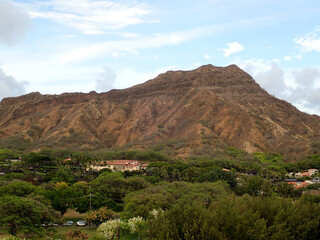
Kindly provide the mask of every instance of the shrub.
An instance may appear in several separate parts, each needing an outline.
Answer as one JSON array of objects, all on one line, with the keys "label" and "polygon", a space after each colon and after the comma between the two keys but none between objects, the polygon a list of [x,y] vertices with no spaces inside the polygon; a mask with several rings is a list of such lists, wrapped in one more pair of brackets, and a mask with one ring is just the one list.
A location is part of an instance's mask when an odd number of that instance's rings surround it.
[{"label": "shrub", "polygon": [[76,230],[70,230],[62,236],[67,240],[85,240],[89,239],[89,235],[84,232],[80,230],[74,229]]}]

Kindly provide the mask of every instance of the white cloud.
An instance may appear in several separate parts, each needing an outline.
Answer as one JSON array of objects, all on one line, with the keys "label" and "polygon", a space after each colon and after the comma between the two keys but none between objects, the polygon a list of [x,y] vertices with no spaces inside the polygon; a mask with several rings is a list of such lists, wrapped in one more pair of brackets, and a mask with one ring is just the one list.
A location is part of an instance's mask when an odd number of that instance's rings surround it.
[{"label": "white cloud", "polygon": [[236,42],[231,42],[233,43],[229,43],[227,44],[228,48],[224,49],[223,48],[224,54],[224,56],[227,57],[234,53],[242,51],[245,48],[242,45]]},{"label": "white cloud", "polygon": [[200,63],[194,63],[192,64],[191,65],[192,70],[193,69],[198,68],[204,64]]},{"label": "white cloud", "polygon": [[113,69],[112,69],[108,67],[104,67],[104,71],[97,76],[96,81],[96,90],[99,92],[105,92],[110,90],[113,88],[117,78],[117,76]]},{"label": "white cloud", "polygon": [[204,57],[206,60],[210,60],[211,58],[209,55],[205,54],[204,53]]},{"label": "white cloud", "polygon": [[50,0],[48,1],[42,1],[32,5],[28,5],[30,15],[34,18],[41,18],[48,19],[55,22],[69,26],[78,30],[85,34],[104,34],[110,31],[120,29],[132,25],[140,24],[144,22],[153,22],[143,19],[154,11],[145,3],[139,3],[135,1],[128,1],[124,2],[107,0],[109,1],[91,0]]},{"label": "white cloud", "polygon": [[276,63],[272,62],[270,68],[270,69],[258,73],[254,76],[258,83],[270,93],[280,97],[286,88],[285,82],[284,79],[284,72]]},{"label": "white cloud", "polygon": [[138,72],[137,70],[130,68],[122,68],[117,70],[117,76],[118,76],[117,80],[114,85],[114,87],[118,89],[122,89],[134,86],[135,85],[143,83],[158,76],[160,74],[169,71],[178,69],[178,66],[165,66],[167,67],[163,67],[159,68],[152,72]]},{"label": "white cloud", "polygon": [[284,56],[284,60],[287,61],[291,61],[292,59],[292,57],[290,56]]},{"label": "white cloud", "polygon": [[320,27],[316,27],[314,31],[307,33],[301,36],[294,39],[294,42],[301,46],[302,50],[307,52],[310,51],[315,51],[320,52]]},{"label": "white cloud", "polygon": [[320,69],[315,67],[311,68],[293,69],[287,69],[279,67],[276,63],[257,59],[247,60],[242,61],[238,60],[237,64],[245,71],[249,73],[265,90],[279,98],[283,99],[290,102],[302,111],[320,115]]},{"label": "white cloud", "polygon": [[0,68],[0,99],[7,97],[9,97],[18,96],[26,93],[26,91],[25,86],[29,83],[25,82],[18,82],[14,77],[6,75],[4,71]]},{"label": "white cloud", "polygon": [[90,44],[85,46],[80,46],[74,47],[74,49],[62,54],[63,55],[58,56],[58,62],[67,63],[97,58],[102,56],[104,57],[110,55],[117,58],[120,54],[120,52],[124,52],[134,54],[138,54],[138,49],[143,49],[158,48],[169,45],[177,45],[200,37],[207,34],[212,27],[203,27],[201,28],[194,29],[183,31],[175,32],[164,34],[156,34],[152,36],[135,38],[126,40],[113,41],[109,41]]},{"label": "white cloud", "polygon": [[6,0],[0,0],[0,41],[1,41],[7,44],[11,44],[16,41],[21,39],[25,34],[28,29],[30,28],[31,24],[31,20],[27,14],[24,10],[11,3],[10,1]]},{"label": "white cloud", "polygon": [[295,79],[295,81],[298,85],[301,88],[305,89],[314,88],[317,80],[318,80],[320,76],[320,72],[318,69],[314,68],[303,68],[303,69],[292,72]]},{"label": "white cloud", "polygon": [[259,59],[252,59],[248,60],[238,60],[234,62],[236,64],[241,68],[252,76],[256,75],[257,73],[269,70],[271,62],[269,62]]},{"label": "white cloud", "polygon": [[288,77],[287,72],[280,67],[277,62],[273,61],[267,61],[259,59],[253,59],[251,60],[246,60],[238,63],[239,67],[251,75],[257,82],[263,88],[269,93],[274,95],[280,98],[284,98],[289,89],[294,88],[294,84],[293,84],[286,78]]},{"label": "white cloud", "polygon": [[293,91],[289,97],[288,95],[288,100],[298,107],[302,110],[311,113],[315,113],[320,115],[320,84],[319,86],[320,78],[320,70],[316,68],[302,68],[304,69],[297,70],[292,72],[292,75],[298,87]]}]

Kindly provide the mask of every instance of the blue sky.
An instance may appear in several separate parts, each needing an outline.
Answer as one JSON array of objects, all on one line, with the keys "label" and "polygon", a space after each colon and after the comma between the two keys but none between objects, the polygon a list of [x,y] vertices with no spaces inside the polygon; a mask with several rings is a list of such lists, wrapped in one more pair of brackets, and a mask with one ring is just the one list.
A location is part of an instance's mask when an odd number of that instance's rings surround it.
[{"label": "blue sky", "polygon": [[165,0],[134,1],[128,0],[109,1],[105,0],[50,0],[38,1],[16,0],[0,0],[0,99],[36,91],[46,94],[59,94],[65,92],[89,92],[93,90],[103,92],[115,88],[126,88],[155,77],[160,73],[170,70],[190,70],[205,64],[212,64],[216,66],[225,66],[235,63],[254,77],[258,83],[270,93],[293,104],[303,111],[320,115],[320,0],[314,0],[177,0],[173,1]]}]

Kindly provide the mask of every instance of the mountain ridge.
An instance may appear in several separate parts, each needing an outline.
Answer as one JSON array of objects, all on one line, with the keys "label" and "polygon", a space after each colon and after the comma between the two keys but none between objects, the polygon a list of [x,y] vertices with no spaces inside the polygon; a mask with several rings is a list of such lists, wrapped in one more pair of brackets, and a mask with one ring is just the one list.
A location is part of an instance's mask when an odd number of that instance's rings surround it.
[{"label": "mountain ridge", "polygon": [[133,148],[145,148],[153,144],[171,139],[178,141],[184,141],[186,147],[178,150],[177,155],[187,156],[196,148],[207,147],[213,149],[225,144],[240,148],[249,152],[260,151],[278,151],[284,154],[292,154],[300,152],[310,152],[312,142],[320,139],[320,116],[310,115],[301,112],[289,103],[272,96],[259,86],[251,76],[235,65],[224,67],[217,67],[210,65],[205,65],[194,70],[186,71],[170,71],[161,74],[157,77],[146,82],[123,90],[113,90],[103,93],[65,93],[58,95],[42,95],[38,93],[32,93],[14,98],[5,98],[0,103],[0,142],[4,146],[6,141],[18,136],[22,139],[29,141],[28,149],[39,149],[45,147],[69,147],[83,149],[95,149],[124,146],[129,146]]}]

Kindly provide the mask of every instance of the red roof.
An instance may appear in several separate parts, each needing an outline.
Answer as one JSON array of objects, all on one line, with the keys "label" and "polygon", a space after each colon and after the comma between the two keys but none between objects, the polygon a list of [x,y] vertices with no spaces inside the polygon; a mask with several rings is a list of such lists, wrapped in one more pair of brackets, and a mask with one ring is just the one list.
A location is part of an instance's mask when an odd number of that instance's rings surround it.
[{"label": "red roof", "polygon": [[310,176],[314,173],[310,172],[304,172],[300,174],[303,176]]},{"label": "red roof", "polygon": [[70,161],[72,161],[72,159],[70,158],[68,158],[61,161],[64,163]]},{"label": "red roof", "polygon": [[311,184],[307,183],[308,182],[288,182],[288,184],[292,184],[295,189],[301,188]]},{"label": "red roof", "polygon": [[135,167],[140,166],[140,163],[135,163],[131,164],[129,164],[125,167]]},{"label": "red roof", "polygon": [[130,165],[138,163],[139,165],[139,162],[135,160],[117,160],[108,162],[107,161],[107,165]]}]

